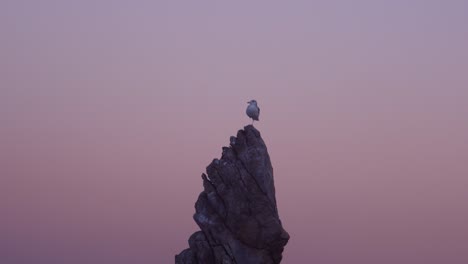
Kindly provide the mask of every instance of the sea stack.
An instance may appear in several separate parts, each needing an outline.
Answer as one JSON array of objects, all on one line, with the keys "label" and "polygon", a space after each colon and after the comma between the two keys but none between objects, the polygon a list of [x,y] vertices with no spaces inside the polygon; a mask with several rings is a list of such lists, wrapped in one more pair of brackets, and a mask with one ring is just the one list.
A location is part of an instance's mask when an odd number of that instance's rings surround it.
[{"label": "sea stack", "polygon": [[222,147],[222,155],[220,159],[214,159],[206,169],[206,174],[202,174],[203,188],[195,204],[195,213],[193,218],[201,230],[191,235],[189,239],[189,248],[175,256],[175,264],[276,264],[281,262],[283,250],[289,239],[289,235],[284,229],[280,220],[276,202],[273,169],[266,146],[258,130],[250,125],[238,131],[237,136],[230,138],[230,147]]}]

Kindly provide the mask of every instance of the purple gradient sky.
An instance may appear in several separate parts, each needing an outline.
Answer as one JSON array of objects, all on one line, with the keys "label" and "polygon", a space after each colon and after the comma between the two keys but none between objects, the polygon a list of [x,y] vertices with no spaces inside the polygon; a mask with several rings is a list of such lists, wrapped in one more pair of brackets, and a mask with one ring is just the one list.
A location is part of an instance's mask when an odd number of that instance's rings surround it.
[{"label": "purple gradient sky", "polygon": [[172,263],[174,254],[187,247],[187,238],[197,228],[192,219],[193,205],[202,187],[200,175],[211,160],[219,156],[229,137],[249,122],[244,112],[248,99],[257,99],[262,110],[261,122],[256,125],[268,145],[274,168],[279,212],[291,239],[285,250],[283,263],[345,264],[415,264],[468,264],[468,1],[248,1],[225,3],[218,1],[39,1],[2,0],[0,8],[0,264]]}]

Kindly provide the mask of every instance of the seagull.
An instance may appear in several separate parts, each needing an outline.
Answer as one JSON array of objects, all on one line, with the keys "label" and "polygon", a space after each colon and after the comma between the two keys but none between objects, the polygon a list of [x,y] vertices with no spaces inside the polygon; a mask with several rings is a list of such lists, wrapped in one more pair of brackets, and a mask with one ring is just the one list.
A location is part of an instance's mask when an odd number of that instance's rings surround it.
[{"label": "seagull", "polygon": [[260,108],[257,105],[257,104],[256,100],[252,100],[246,103],[248,103],[249,104],[246,110],[246,113],[248,117],[252,118],[252,126],[253,124],[254,120],[259,121]]}]

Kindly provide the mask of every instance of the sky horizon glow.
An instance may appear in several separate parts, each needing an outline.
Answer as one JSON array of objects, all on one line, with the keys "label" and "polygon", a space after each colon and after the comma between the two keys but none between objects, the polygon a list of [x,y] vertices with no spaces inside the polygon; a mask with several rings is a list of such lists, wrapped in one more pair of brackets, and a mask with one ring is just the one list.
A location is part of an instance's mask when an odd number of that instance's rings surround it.
[{"label": "sky horizon glow", "polygon": [[345,264],[415,264],[468,264],[468,121],[468,15],[468,3],[464,1],[249,1],[226,3],[211,1],[6,1],[0,3],[0,212],[0,264],[173,263],[175,254],[188,247],[187,238],[198,229],[192,218],[195,200],[202,189],[201,175],[213,158],[219,158],[230,137],[251,122],[245,114],[246,102],[255,98],[262,110],[259,123],[255,123],[267,145],[274,169],[276,192],[280,217],[291,238],[285,249],[283,263]]}]

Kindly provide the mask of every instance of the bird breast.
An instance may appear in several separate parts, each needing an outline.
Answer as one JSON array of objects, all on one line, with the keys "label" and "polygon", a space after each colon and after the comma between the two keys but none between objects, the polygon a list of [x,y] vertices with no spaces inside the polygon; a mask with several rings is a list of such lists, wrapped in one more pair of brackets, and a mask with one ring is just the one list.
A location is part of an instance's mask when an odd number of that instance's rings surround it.
[{"label": "bird breast", "polygon": [[254,117],[258,117],[258,110],[257,106],[256,106],[252,104],[250,104],[247,108],[246,113],[249,117],[253,118]]}]

